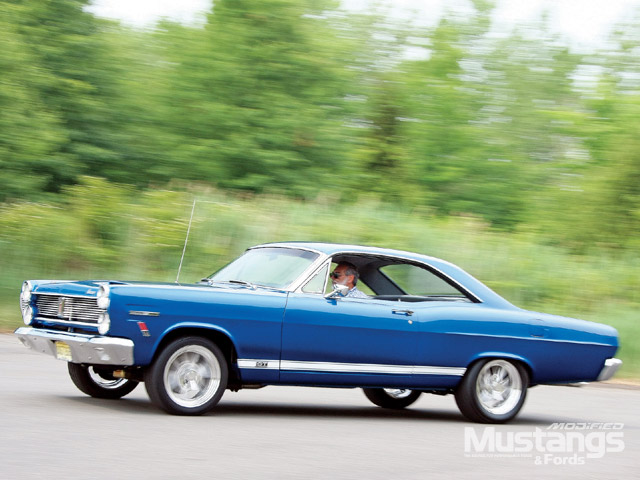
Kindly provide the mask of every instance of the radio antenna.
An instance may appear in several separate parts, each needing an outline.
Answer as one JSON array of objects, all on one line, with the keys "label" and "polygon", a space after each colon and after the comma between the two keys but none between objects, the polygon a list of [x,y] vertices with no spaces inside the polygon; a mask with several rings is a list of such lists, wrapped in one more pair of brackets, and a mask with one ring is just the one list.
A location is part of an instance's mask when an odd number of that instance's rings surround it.
[{"label": "radio antenna", "polygon": [[183,262],[184,257],[186,250],[188,240],[191,226],[195,208],[196,202],[196,200],[194,199],[190,218],[189,223],[182,254],[176,279],[175,283],[179,283],[179,279]]}]

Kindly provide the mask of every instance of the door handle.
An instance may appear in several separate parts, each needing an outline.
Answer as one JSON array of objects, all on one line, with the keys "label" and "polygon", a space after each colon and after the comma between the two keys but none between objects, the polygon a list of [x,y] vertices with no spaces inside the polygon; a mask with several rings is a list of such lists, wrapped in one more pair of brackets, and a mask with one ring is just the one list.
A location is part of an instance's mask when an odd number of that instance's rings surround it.
[{"label": "door handle", "polygon": [[393,309],[392,312],[394,314],[401,315],[412,316],[414,312],[410,310],[406,309]]}]

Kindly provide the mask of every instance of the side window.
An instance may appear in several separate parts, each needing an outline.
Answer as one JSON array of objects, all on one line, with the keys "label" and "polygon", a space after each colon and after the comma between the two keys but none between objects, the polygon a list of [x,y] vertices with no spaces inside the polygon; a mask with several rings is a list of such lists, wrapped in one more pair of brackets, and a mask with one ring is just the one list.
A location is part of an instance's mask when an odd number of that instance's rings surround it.
[{"label": "side window", "polygon": [[307,293],[316,293],[320,294],[324,293],[325,289],[325,282],[327,277],[329,265],[326,265],[316,273],[302,288],[302,292]]},{"label": "side window", "polygon": [[380,271],[392,280],[397,285],[409,295],[422,296],[459,296],[464,295],[459,290],[428,270],[419,266],[408,264],[399,264],[395,265],[388,265],[380,268]]},{"label": "side window", "polygon": [[[360,278],[356,285],[357,289],[369,296],[376,296],[375,292]],[[330,293],[333,289],[333,283],[330,277],[327,283],[325,293]],[[331,271],[332,273],[339,264],[338,262],[332,262],[331,267]]]}]

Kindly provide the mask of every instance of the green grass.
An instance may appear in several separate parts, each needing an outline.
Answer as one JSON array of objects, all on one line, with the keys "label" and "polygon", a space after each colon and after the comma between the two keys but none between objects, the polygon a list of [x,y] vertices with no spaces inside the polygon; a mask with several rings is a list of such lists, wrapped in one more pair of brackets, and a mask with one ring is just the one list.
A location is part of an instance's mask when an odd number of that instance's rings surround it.
[{"label": "green grass", "polygon": [[182,281],[196,281],[219,268],[249,246],[264,242],[290,240],[311,240],[372,245],[413,251],[446,259],[462,267],[516,305],[527,309],[581,318],[611,325],[619,330],[621,341],[619,357],[625,362],[619,376],[640,378],[640,373],[638,272],[640,268],[640,255],[632,253],[613,255],[603,250],[579,256],[557,247],[545,245],[531,232],[495,232],[477,219],[465,217],[435,218],[426,211],[407,210],[383,204],[376,198],[364,197],[347,206],[322,198],[312,204],[274,196],[232,197],[218,191],[193,188],[181,192],[157,190],[134,194],[125,189],[96,179],[88,179],[86,183],[66,193],[59,205],[16,204],[0,208],[0,330],[9,331],[21,325],[18,297],[22,280],[32,278],[115,278],[129,280],[173,281],[177,272],[193,198],[198,200],[181,277]]}]

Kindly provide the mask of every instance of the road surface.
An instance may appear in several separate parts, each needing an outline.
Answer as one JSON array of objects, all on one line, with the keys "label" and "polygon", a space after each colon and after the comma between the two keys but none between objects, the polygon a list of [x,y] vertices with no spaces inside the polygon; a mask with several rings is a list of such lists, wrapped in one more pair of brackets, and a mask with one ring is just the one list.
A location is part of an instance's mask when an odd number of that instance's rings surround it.
[{"label": "road surface", "polygon": [[607,479],[640,478],[640,389],[606,385],[573,387],[541,386],[530,389],[524,408],[514,422],[496,427],[468,423],[460,414],[452,396],[423,395],[416,404],[403,411],[389,411],[371,405],[360,390],[282,387],[226,392],[217,408],[203,417],[178,417],[165,414],[151,405],[143,385],[122,400],[111,401],[89,398],[73,387],[65,363],[27,349],[12,335],[1,334],[0,339],[0,406],[0,479],[192,479],[209,478],[232,479],[353,479],[510,478]]}]

